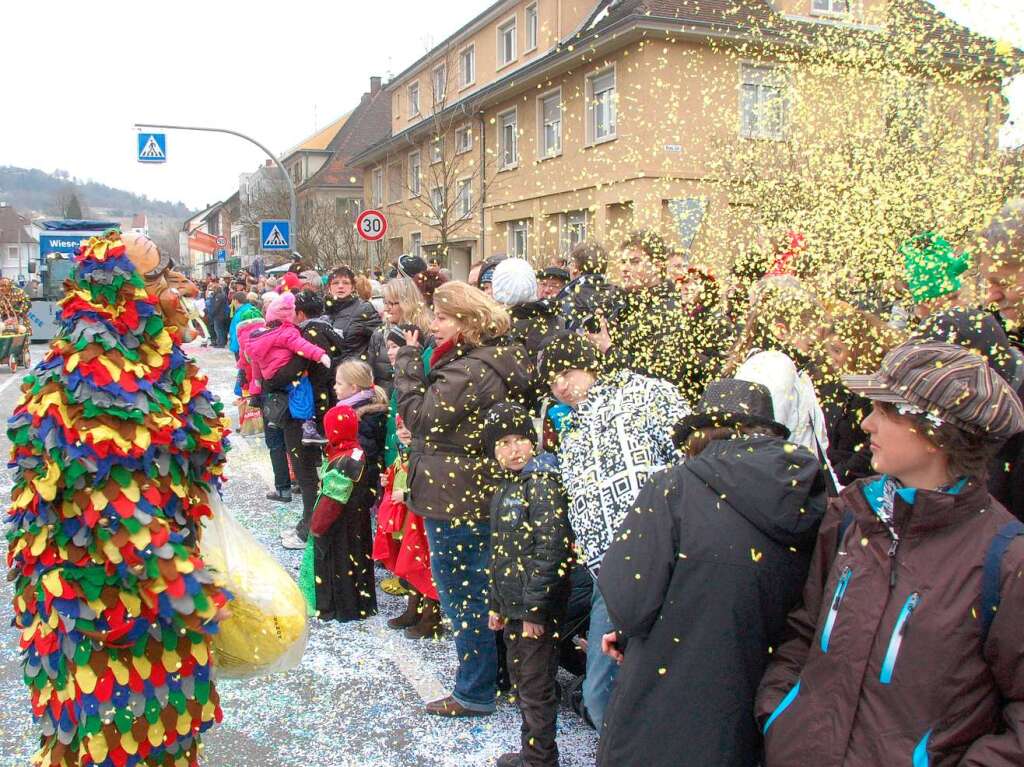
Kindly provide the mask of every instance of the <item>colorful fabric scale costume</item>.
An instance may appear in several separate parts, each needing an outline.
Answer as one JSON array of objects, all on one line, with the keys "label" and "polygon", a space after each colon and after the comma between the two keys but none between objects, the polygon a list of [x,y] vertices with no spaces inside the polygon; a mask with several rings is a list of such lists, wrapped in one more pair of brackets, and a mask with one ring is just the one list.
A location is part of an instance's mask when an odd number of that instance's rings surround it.
[{"label": "colorful fabric scale costume", "polygon": [[229,594],[217,588],[196,551],[196,531],[220,485],[225,458],[227,423],[203,376],[179,347],[189,333],[183,300],[194,289],[143,236],[108,233],[90,240],[81,250],[62,305],[62,330],[46,357],[24,381],[22,397],[9,423],[15,484],[8,518],[8,562],[15,588],[15,624],[20,630],[24,679],[30,690],[33,715],[42,730],[41,747],[33,762],[50,767],[161,765],[167,767],[199,765],[199,736],[222,717],[211,679],[210,639]]}]

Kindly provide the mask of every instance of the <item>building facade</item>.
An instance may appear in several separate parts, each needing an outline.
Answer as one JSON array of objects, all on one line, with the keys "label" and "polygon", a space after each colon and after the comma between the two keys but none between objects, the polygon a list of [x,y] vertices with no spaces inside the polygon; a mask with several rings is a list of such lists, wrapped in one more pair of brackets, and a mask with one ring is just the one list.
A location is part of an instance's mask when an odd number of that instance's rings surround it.
[{"label": "building facade", "polygon": [[0,201],[0,276],[11,280],[18,284],[27,285],[33,281],[37,281],[40,257],[38,240],[34,234],[31,221],[26,217],[18,213],[16,209]]},{"label": "building facade", "polygon": [[[563,257],[578,241],[591,237],[613,244],[635,227],[656,228],[676,247],[688,253],[712,253],[755,245],[767,236],[747,198],[766,193],[767,179],[804,160],[798,154],[857,136],[862,144],[892,127],[885,105],[896,100],[900,119],[936,124],[959,124],[980,146],[951,145],[954,152],[994,152],[1002,107],[997,98],[1004,69],[997,61],[934,91],[942,72],[922,59],[901,69],[896,93],[882,54],[872,66],[848,65],[864,57],[807,53],[841,30],[863,51],[884,51],[892,10],[884,0],[749,0],[725,3],[708,0],[631,0],[576,2],[569,0],[511,0],[496,3],[386,85],[391,101],[391,137],[359,155],[368,206],[382,208],[389,218],[388,253],[436,253],[458,277],[467,274],[471,262],[499,252],[526,257],[541,265]],[[923,28],[941,33],[934,57],[954,45],[962,58],[943,65],[953,70],[976,55],[972,37],[919,0],[893,0],[919,14]],[[749,196],[736,180],[750,177]]]}]

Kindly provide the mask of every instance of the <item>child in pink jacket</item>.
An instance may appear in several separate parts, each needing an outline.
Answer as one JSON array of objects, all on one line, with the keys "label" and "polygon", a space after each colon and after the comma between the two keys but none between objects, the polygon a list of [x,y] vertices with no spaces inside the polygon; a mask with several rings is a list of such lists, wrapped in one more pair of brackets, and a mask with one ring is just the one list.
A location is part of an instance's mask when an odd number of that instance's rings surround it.
[{"label": "child in pink jacket", "polygon": [[283,293],[271,303],[266,314],[266,327],[249,334],[246,348],[252,372],[249,388],[250,395],[262,393],[262,382],[273,376],[296,355],[319,362],[329,368],[331,364],[330,358],[322,348],[304,339],[295,323],[295,301],[293,293]]}]

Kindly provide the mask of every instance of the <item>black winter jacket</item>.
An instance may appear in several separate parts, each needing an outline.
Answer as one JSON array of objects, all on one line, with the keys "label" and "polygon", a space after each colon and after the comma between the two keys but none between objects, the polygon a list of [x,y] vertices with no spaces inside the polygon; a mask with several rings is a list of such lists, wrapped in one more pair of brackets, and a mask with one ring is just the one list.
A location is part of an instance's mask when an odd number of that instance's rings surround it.
[{"label": "black winter jacket", "polygon": [[344,299],[328,298],[325,304],[326,315],[342,340],[339,356],[340,361],[355,357],[366,359],[367,349],[373,332],[382,325],[380,315],[372,305],[354,294]]},{"label": "black winter jacket", "polygon": [[565,613],[570,588],[571,550],[570,530],[567,518],[567,501],[559,480],[557,458],[549,453],[544,453],[531,460],[519,474],[505,479],[491,500],[491,610],[504,618],[550,625],[559,622]]},{"label": "black winter jacket", "polygon": [[839,482],[844,487],[859,479],[872,476],[870,441],[860,425],[871,412],[871,401],[854,394],[836,380],[818,385],[818,393],[825,420],[828,439],[828,457]]},{"label": "black winter jacket", "polygon": [[387,356],[386,338],[391,326],[383,325],[372,332],[366,352],[366,360],[373,372],[374,383],[384,389],[389,395],[393,387],[394,370]]},{"label": "black winter jacket", "polygon": [[603,560],[598,584],[615,628],[627,638],[625,655],[604,720],[597,762],[603,767],[706,767],[751,767],[759,763],[761,739],[754,715],[754,696],[773,649],[782,640],[788,612],[799,600],[827,499],[820,462],[808,451],[773,436],[714,441],[697,457],[651,477]]},{"label": "black winter jacket", "polygon": [[606,354],[605,365],[609,372],[627,369],[645,376],[664,380],[676,385],[687,402],[695,403],[714,374],[710,358],[707,354],[708,339],[700,337],[699,323],[695,322],[684,305],[680,293],[673,283],[667,282],[655,287],[627,293],[624,306],[608,325],[612,343]]},{"label": "black winter jacket", "polygon": [[551,335],[565,327],[565,322],[559,311],[559,305],[554,300],[540,300],[508,307],[512,322],[511,336],[525,347],[532,360],[536,363],[539,352],[544,343]]},{"label": "black winter jacket", "polygon": [[554,300],[558,303],[567,328],[575,330],[582,327],[585,320],[596,315],[612,318],[616,315],[624,300],[622,290],[606,280],[603,274],[587,273],[580,275],[566,284]]}]

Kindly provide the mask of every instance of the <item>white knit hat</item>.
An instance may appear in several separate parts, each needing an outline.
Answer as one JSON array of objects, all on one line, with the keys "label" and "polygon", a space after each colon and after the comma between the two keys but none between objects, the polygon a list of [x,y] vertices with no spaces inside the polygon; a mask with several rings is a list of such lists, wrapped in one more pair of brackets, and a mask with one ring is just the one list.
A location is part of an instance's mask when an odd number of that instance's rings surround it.
[{"label": "white knit hat", "polygon": [[500,262],[495,269],[492,280],[492,296],[499,303],[509,306],[530,302],[536,300],[538,287],[535,271],[529,262],[521,258],[508,258]]}]

